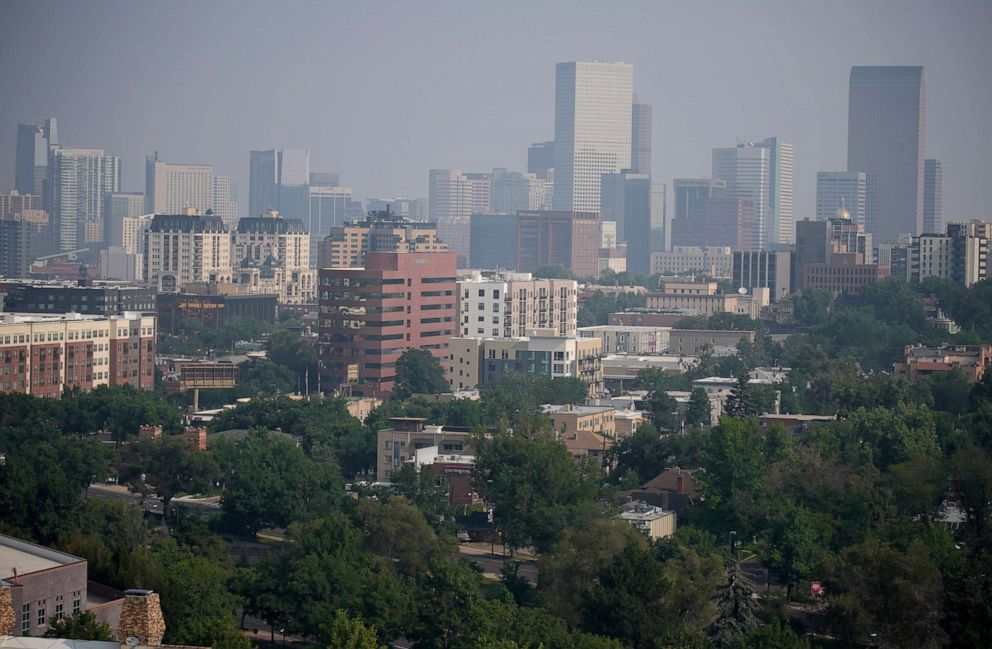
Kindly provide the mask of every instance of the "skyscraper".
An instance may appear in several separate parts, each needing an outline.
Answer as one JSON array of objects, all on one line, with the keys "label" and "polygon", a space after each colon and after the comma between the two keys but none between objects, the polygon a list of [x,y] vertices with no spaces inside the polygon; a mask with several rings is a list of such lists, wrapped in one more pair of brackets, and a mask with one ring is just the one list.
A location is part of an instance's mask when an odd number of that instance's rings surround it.
[{"label": "skyscraper", "polygon": [[867,181],[865,173],[853,171],[838,171],[834,172],[822,171],[817,173],[816,208],[816,219],[822,221],[828,220],[836,216],[837,210],[842,207],[847,210],[853,222],[864,227],[866,220],[867,192]]},{"label": "skyscraper", "polygon": [[727,182],[719,179],[701,178],[676,178],[673,182],[674,203],[673,220],[679,220],[690,221],[699,216],[705,207],[705,201],[710,198],[715,198],[723,194],[727,187]]},{"label": "skyscraper", "polygon": [[459,169],[431,169],[429,175],[428,221],[438,223],[438,234],[441,240],[447,244],[449,251],[458,253],[460,265],[466,264],[470,251],[470,217],[473,211],[488,212],[488,209],[474,210],[474,184]]},{"label": "skyscraper", "polygon": [[616,173],[631,167],[631,146],[633,102],[633,65],[617,62],[569,62],[556,65],[555,133],[554,154],[555,183],[553,204],[554,210],[597,211],[600,207],[601,175],[607,173]]},{"label": "skyscraper", "polygon": [[601,200],[601,217],[603,221],[615,221],[617,243],[627,243],[627,269],[631,272],[646,275],[650,274],[651,252],[665,250],[669,236],[665,215],[665,184],[651,182],[650,174],[618,173],[602,175]]},{"label": "skyscraper", "polygon": [[57,122],[55,118],[50,118],[40,125],[18,124],[15,165],[15,190],[23,195],[29,194],[42,198],[45,194],[45,183],[50,180],[49,169],[49,153],[51,146],[57,144]]},{"label": "skyscraper", "polygon": [[238,215],[236,186],[229,176],[214,176],[212,165],[171,164],[159,161],[157,153],[146,158],[146,175],[145,212],[156,214],[185,214],[188,209],[198,210],[203,213],[209,210],[221,217],[229,228],[236,223]]},{"label": "skyscraper", "polygon": [[505,169],[499,168],[493,170],[491,178],[490,210],[475,210],[474,213],[500,213],[513,214],[521,210],[531,210],[546,209],[551,206],[546,204],[548,183],[532,173],[511,172]]},{"label": "skyscraper", "polygon": [[782,142],[776,136],[757,143],[743,142],[732,148],[713,149],[713,178],[724,180],[727,184],[727,195],[732,197],[747,198],[752,201],[754,210],[754,231],[751,238],[757,249],[769,249],[789,245],[794,239],[793,192],[793,146]]},{"label": "skyscraper", "polygon": [[635,174],[651,174],[652,153],[651,148],[652,126],[652,106],[647,104],[637,103],[635,97],[632,112],[631,159],[630,169]]},{"label": "skyscraper", "polygon": [[269,210],[276,210],[293,218],[305,218],[305,214],[298,213],[305,203],[303,187],[310,183],[310,169],[309,150],[277,150],[250,151],[249,188],[249,216],[257,217]]},{"label": "skyscraper", "polygon": [[848,171],[864,171],[867,176],[866,227],[877,243],[896,242],[901,233],[918,234],[923,228],[924,130],[925,124],[925,84],[923,66],[886,67],[878,66],[854,66],[850,75],[848,129]]},{"label": "skyscraper", "polygon": [[82,239],[81,235],[87,223],[100,224],[99,231],[102,231],[103,206],[106,194],[120,191],[121,175],[121,162],[118,156],[105,154],[101,149],[66,148],[55,146],[51,152],[51,206],[50,215],[60,251],[75,250]]},{"label": "skyscraper", "polygon": [[123,246],[123,227],[124,219],[138,217],[144,213],[144,196],[140,193],[130,193],[119,192],[108,194],[104,200],[103,224],[104,228],[104,247],[117,246]]},{"label": "skyscraper", "polygon": [[310,245],[310,252],[311,264],[316,266],[320,242],[331,232],[332,228],[343,225],[348,217],[348,212],[352,202],[352,191],[350,187],[313,185],[308,185],[307,194],[309,206],[307,217],[304,221],[311,238]]},{"label": "skyscraper", "polygon": [[923,233],[941,232],[943,227],[942,204],[942,165],[940,160],[926,158],[924,168],[923,215]]},{"label": "skyscraper", "polygon": [[540,179],[553,183],[554,156],[554,141],[531,144],[528,149],[528,158],[527,171],[534,174]]}]

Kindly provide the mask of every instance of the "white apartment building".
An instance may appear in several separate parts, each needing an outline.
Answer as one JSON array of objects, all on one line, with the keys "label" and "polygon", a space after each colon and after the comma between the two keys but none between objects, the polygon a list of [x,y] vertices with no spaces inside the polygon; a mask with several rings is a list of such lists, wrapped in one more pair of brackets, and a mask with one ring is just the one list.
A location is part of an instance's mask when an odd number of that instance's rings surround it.
[{"label": "white apartment building", "polygon": [[733,252],[731,247],[727,246],[704,247],[696,246],[674,246],[671,251],[656,251],[651,253],[651,274],[676,275],[695,272],[715,278],[731,278],[733,269]]},{"label": "white apartment building", "polygon": [[317,271],[310,267],[310,238],[301,219],[285,219],[276,211],[268,211],[263,216],[242,218],[232,236],[233,272],[235,282],[248,293],[275,293],[280,303],[289,304],[316,303]]},{"label": "white apartment building", "polygon": [[64,388],[77,387],[85,391],[101,386],[130,384],[142,389],[152,389],[154,385],[154,367],[156,324],[155,317],[135,312],[127,312],[119,316],[84,315],[76,313],[62,314],[38,314],[0,313],[0,392],[29,394],[45,397],[60,397]]},{"label": "white apartment building", "polygon": [[85,233],[88,225],[91,238],[101,239],[103,232],[104,200],[108,193],[120,192],[121,172],[120,156],[108,155],[101,149],[64,148],[56,146],[51,149],[51,180],[50,217],[60,251],[77,249],[86,243]]},{"label": "white apartment building", "polygon": [[509,337],[534,335],[575,336],[577,325],[577,281],[561,279],[536,279],[529,273],[468,271],[458,278],[459,333],[467,337]]},{"label": "white apartment building", "polygon": [[623,325],[600,325],[578,328],[578,336],[585,338],[601,338],[604,354],[662,354],[667,351],[671,327],[662,327]]},{"label": "white apartment building", "polygon": [[511,374],[539,374],[552,378],[579,378],[588,385],[590,395],[601,394],[603,387],[603,373],[601,360],[603,355],[602,342],[599,338],[586,338],[555,336],[534,336],[509,338],[476,338],[464,337],[452,338],[449,342],[447,368],[449,386],[455,391],[475,389],[489,382],[498,381]]},{"label": "white apartment building", "polygon": [[554,189],[553,204],[554,210],[600,212],[601,178],[603,174],[616,173],[631,166],[632,115],[633,111],[633,65],[618,62],[583,61],[559,63],[556,67],[555,98]]},{"label": "white apartment building", "polygon": [[145,233],[145,283],[160,292],[178,292],[189,283],[196,282],[215,283],[232,281],[231,239],[226,227],[218,215],[200,214],[193,209],[188,213],[172,215],[166,214],[155,214]]}]

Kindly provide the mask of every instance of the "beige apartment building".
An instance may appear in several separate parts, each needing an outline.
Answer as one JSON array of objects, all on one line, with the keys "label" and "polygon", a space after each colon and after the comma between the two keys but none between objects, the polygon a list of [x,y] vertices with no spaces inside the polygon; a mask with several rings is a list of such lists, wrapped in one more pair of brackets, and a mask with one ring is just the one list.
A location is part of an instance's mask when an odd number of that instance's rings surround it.
[{"label": "beige apartment building", "polygon": [[449,247],[438,237],[437,224],[412,221],[406,218],[380,212],[372,214],[365,220],[331,228],[329,233],[319,245],[318,264],[320,268],[350,268],[363,267],[366,252],[445,252]]},{"label": "beige apartment building", "polygon": [[733,252],[730,246],[674,246],[671,251],[655,251],[651,253],[651,274],[676,275],[693,272],[706,274],[710,277],[721,278],[732,278],[733,264]]},{"label": "beige apartment building", "polygon": [[572,404],[556,405],[547,404],[542,407],[543,412],[552,418],[554,432],[559,436],[570,435],[580,432],[592,432],[611,438],[615,438],[615,411],[613,407],[603,406],[573,405]]},{"label": "beige apartment building", "polygon": [[377,432],[377,463],[376,479],[380,482],[389,481],[395,472],[406,462],[414,460],[418,449],[437,447],[439,453],[464,455],[471,454],[471,437],[469,432],[446,430],[441,426],[426,424],[427,419],[410,417],[395,417],[390,419],[391,427]]},{"label": "beige apartment building", "polygon": [[532,336],[515,338],[485,338],[465,337],[453,338],[449,341],[447,378],[452,390],[471,390],[490,382],[498,381],[510,375],[529,374],[540,374],[553,378],[579,378],[588,385],[590,394],[597,394],[603,391],[602,341],[598,338],[551,337]]},{"label": "beige apartment building", "polygon": [[145,282],[160,292],[169,293],[179,292],[187,285],[195,282],[212,283],[232,283],[231,240],[227,228],[219,216],[212,214],[201,214],[198,210],[190,209],[184,214],[155,214],[145,233]]},{"label": "beige apartment building", "polygon": [[310,238],[301,219],[286,219],[277,211],[269,211],[261,216],[240,219],[236,230],[232,236],[232,248],[234,271],[234,280],[245,293],[276,294],[279,302],[285,304],[316,304],[317,271],[310,268]]},{"label": "beige apartment building", "polygon": [[459,333],[466,337],[573,336],[577,335],[578,286],[576,281],[564,279],[536,279],[530,273],[470,271],[460,275],[458,281]]}]

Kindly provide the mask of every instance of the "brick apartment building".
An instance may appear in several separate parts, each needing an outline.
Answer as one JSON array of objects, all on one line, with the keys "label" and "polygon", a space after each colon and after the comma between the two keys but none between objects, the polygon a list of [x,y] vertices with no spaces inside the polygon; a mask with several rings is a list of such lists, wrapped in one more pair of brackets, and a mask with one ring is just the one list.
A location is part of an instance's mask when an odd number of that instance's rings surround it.
[{"label": "brick apartment building", "polygon": [[443,365],[447,362],[449,340],[455,333],[457,322],[456,254],[447,252],[368,252],[365,257],[365,268],[321,268],[319,279],[319,344],[322,392],[346,388],[352,395],[378,397],[391,393],[395,379],[395,362],[406,350],[417,348],[430,351]]},{"label": "brick apartment building", "polygon": [[156,344],[156,317],[133,312],[117,316],[102,316],[73,314],[0,314],[0,392],[29,394],[45,397],[60,397],[64,388],[77,388],[88,391],[102,385],[111,386],[129,384],[139,389],[150,390],[154,389],[154,364]]}]

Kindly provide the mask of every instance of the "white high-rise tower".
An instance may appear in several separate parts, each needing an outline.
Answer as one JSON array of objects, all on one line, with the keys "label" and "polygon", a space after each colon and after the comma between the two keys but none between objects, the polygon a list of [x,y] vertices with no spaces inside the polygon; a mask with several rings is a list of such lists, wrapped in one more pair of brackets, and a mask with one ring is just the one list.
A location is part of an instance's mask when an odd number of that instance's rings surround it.
[{"label": "white high-rise tower", "polygon": [[555,183],[553,201],[553,209],[598,212],[600,208],[601,178],[603,174],[620,172],[631,167],[631,147],[633,92],[633,65],[617,62],[569,62],[556,65],[555,135],[554,154]]}]

